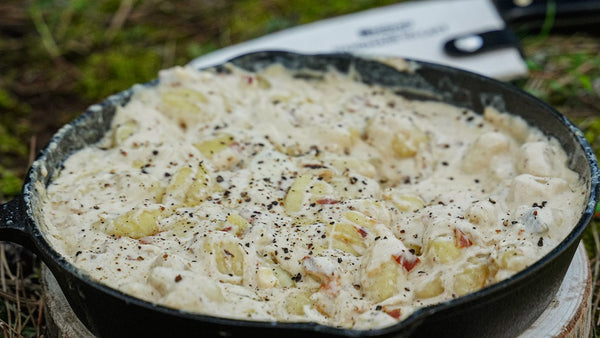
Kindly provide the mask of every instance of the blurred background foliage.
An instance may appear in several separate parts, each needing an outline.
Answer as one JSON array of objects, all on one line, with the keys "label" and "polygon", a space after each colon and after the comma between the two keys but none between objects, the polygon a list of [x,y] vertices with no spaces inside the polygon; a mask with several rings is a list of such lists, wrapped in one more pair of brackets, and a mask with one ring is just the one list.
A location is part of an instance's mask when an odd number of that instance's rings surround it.
[{"label": "blurred background foliage", "polygon": [[[154,79],[160,69],[184,64],[197,57],[223,47],[300,24],[398,2],[387,0],[290,0],[178,0],[1,0],[0,5],[0,203],[18,195],[27,168],[40,148],[45,145],[58,128],[84,111],[86,107],[134,84]],[[518,32],[526,61],[530,70],[529,76],[512,83],[554,106],[578,124],[597,151],[600,146],[600,38],[588,31],[556,32],[550,19],[541,32]],[[0,277],[2,284],[0,292],[0,326],[7,336],[36,336],[44,331],[36,269],[19,270],[23,261],[17,260],[16,269],[5,262],[10,259],[0,250]],[[594,222],[586,235],[586,242],[594,269],[594,284],[598,273],[598,223]],[[598,297],[594,297],[595,308],[598,304]]]}]

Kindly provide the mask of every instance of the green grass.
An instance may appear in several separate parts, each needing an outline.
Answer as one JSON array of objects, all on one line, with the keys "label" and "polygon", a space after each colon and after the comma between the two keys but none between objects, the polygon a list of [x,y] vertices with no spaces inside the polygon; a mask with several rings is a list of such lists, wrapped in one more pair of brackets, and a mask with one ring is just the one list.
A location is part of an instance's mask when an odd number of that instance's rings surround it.
[{"label": "green grass", "polygon": [[[17,195],[31,158],[48,140],[58,127],[75,117],[88,106],[111,94],[155,77],[159,69],[184,64],[194,58],[222,47],[296,25],[396,2],[387,0],[327,1],[310,0],[212,1],[123,0],[27,0],[4,0],[0,5],[0,127],[0,201],[5,201]],[[600,148],[600,38],[581,34],[562,36],[553,34],[550,19],[541,34],[520,35],[530,74],[526,79],[515,81],[516,85],[556,107],[577,123],[597,152]],[[0,269],[0,318],[8,324],[2,326],[6,336],[38,336],[44,324],[36,309],[39,304],[39,291],[35,276],[18,276],[4,265]],[[591,257],[595,282],[598,274],[598,222],[593,222],[584,239]],[[594,302],[599,302],[595,291]]]}]

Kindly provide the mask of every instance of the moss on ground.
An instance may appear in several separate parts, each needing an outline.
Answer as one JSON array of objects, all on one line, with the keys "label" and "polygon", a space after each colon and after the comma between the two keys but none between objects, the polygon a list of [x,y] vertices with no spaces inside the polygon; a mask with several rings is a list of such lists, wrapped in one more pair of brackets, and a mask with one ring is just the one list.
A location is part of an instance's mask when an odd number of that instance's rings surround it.
[{"label": "moss on ground", "polygon": [[161,66],[161,58],[157,51],[150,49],[146,49],[141,53],[133,48],[125,47],[119,50],[110,49],[92,55],[82,63],[80,68],[82,76],[80,81],[76,88],[77,92],[84,97],[90,100],[97,100],[128,88],[132,84],[139,82],[144,82],[154,78]]}]

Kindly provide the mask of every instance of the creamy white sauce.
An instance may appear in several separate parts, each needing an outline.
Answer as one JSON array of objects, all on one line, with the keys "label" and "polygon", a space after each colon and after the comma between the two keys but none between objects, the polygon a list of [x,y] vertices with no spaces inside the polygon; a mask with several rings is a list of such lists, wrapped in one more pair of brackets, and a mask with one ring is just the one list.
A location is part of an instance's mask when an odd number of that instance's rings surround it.
[{"label": "creamy white sauce", "polygon": [[385,327],[405,318],[417,308],[463,295],[508,277],[532,264],[558,244],[571,231],[583,208],[585,188],[577,175],[566,167],[567,157],[560,145],[520,119],[488,108],[483,116],[442,103],[409,101],[382,87],[365,85],[336,72],[317,74],[322,78],[305,80],[275,65],[255,75],[229,66],[230,73],[217,74],[180,67],[160,72],[160,85],[137,90],[129,104],[119,108],[105,139],[70,156],[48,188],[43,211],[48,222],[47,237],[59,252],[94,279],[145,300],[184,310],[231,318],[274,321],[313,322],[358,329]]}]

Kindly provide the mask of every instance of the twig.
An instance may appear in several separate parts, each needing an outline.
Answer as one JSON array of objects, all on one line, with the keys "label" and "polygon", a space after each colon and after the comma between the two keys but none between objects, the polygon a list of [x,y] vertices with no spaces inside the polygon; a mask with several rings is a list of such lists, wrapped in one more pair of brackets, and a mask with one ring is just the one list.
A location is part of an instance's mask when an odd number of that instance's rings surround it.
[{"label": "twig", "polygon": [[545,17],[544,21],[542,25],[541,31],[539,35],[546,38],[548,36],[554,25],[556,14],[556,4],[554,0],[548,0],[546,9],[547,8]]},{"label": "twig", "polygon": [[58,27],[55,31],[55,35],[59,41],[60,39],[64,37],[64,36],[72,20],[75,13],[75,7],[72,3],[63,11],[62,12],[60,18],[60,22]]},{"label": "twig", "polygon": [[[23,328],[22,316],[20,315],[22,312],[20,298],[21,300],[19,289],[20,291],[20,284],[22,284],[18,282],[16,283],[15,284],[15,291],[14,291],[16,302],[16,321],[15,325],[16,325],[17,332],[22,332]],[[18,262],[17,265],[16,271],[16,275],[17,281],[23,280],[22,279],[22,270],[20,262]]]},{"label": "twig", "polygon": [[[6,272],[11,280],[15,280],[15,277],[10,270],[10,267],[8,266],[8,262],[6,258],[5,248],[4,244],[0,244],[0,264],[2,267],[1,271],[3,272],[3,277]],[[2,277],[3,290],[6,291],[6,280]]]},{"label": "twig", "polygon": [[30,7],[30,16],[38,33],[40,34],[43,45],[52,58],[56,58],[60,57],[60,51],[44,19],[41,11],[36,5]]},{"label": "twig", "polygon": [[176,40],[170,40],[165,43],[165,45],[163,49],[164,53],[163,58],[163,65],[164,67],[168,67],[174,64],[176,55]]},{"label": "twig", "polygon": [[[592,229],[592,236],[594,241],[595,251],[594,264],[592,272],[592,284],[593,288],[597,287],[598,278],[600,271],[600,252],[599,254],[600,246],[600,236],[598,232],[598,228],[594,222],[591,227]],[[597,291],[592,295],[595,299],[593,303],[593,311],[596,311],[600,302],[600,296]],[[600,325],[600,317],[599,317],[596,325]]]},{"label": "twig", "polygon": [[29,144],[29,152],[28,164],[29,168],[33,163],[35,159],[36,151],[37,138],[36,135],[32,135],[34,136],[31,136]]},{"label": "twig", "polygon": [[[6,261],[5,252],[5,245],[0,243],[0,279],[2,291],[6,292],[7,290],[6,280],[5,273],[5,265]],[[11,331],[13,326],[11,326],[12,320],[11,315],[10,306],[9,302],[5,299],[4,304],[6,310],[7,318],[6,317],[7,322],[4,321],[0,322],[6,324]]]},{"label": "twig", "polygon": [[132,9],[135,0],[121,0],[120,5],[112,19],[110,25],[105,34],[104,40],[107,42],[111,42],[114,38],[119,30],[121,29],[130,13]]},{"label": "twig", "polygon": [[42,297],[39,302],[38,309],[38,315],[36,329],[36,333],[39,338],[40,335],[40,328],[42,324],[43,316],[44,302]]},{"label": "twig", "polygon": [[0,289],[0,298],[13,302],[17,302],[18,301],[25,305],[30,306],[38,306],[40,302],[39,300],[25,298],[24,300],[23,298],[17,299],[17,297],[10,292],[2,291]]},{"label": "twig", "polygon": [[[17,331],[8,323],[7,322],[0,318],[0,327],[1,327],[6,330],[7,329],[8,330],[10,334],[9,336],[17,335],[15,336],[20,337],[23,336]],[[5,337],[6,335],[6,331],[5,332]]]}]

